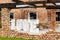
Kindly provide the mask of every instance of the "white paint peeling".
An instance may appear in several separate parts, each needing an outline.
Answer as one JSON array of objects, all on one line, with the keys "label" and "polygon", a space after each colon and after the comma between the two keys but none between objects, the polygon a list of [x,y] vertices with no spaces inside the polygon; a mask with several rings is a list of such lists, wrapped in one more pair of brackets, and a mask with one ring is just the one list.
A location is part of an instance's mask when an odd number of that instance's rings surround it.
[{"label": "white paint peeling", "polygon": [[11,30],[15,30],[15,20],[13,19],[11,19],[10,23],[11,21]]}]

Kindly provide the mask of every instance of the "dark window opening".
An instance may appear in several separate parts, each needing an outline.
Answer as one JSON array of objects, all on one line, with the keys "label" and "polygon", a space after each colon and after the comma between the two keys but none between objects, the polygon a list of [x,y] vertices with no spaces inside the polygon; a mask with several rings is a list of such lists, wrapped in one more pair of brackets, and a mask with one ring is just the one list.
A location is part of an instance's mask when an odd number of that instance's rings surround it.
[{"label": "dark window opening", "polygon": [[13,19],[14,17],[14,13],[10,13],[10,19]]},{"label": "dark window opening", "polygon": [[60,12],[56,12],[56,21],[60,21]]},{"label": "dark window opening", "polygon": [[11,1],[17,2],[20,0],[13,0]]},{"label": "dark window opening", "polygon": [[30,19],[37,19],[37,17],[36,12],[30,12]]}]

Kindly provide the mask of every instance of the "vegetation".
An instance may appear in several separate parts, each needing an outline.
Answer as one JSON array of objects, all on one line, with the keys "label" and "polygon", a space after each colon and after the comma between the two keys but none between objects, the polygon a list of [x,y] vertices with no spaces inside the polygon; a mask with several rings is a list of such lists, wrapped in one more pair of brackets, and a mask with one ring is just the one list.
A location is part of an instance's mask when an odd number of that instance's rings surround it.
[{"label": "vegetation", "polygon": [[31,40],[33,39],[29,39],[21,38],[12,38],[4,37],[0,37],[0,40]]}]

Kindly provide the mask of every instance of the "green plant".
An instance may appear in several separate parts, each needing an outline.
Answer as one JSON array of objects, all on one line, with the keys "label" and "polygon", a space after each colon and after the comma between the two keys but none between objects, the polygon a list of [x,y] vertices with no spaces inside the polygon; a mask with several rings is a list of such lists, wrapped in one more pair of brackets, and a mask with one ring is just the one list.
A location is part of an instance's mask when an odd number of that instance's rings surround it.
[{"label": "green plant", "polygon": [[33,39],[29,39],[21,38],[17,38],[13,37],[15,38],[9,37],[0,37],[0,40],[31,40]]}]

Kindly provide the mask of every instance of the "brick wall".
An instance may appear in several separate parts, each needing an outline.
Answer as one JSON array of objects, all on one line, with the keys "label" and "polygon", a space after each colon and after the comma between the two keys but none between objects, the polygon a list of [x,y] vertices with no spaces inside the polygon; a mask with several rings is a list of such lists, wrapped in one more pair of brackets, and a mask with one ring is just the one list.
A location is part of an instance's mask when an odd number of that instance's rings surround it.
[{"label": "brick wall", "polygon": [[[2,15],[1,15],[2,17],[1,18],[2,18],[2,31],[3,31],[3,37],[5,35],[6,36],[8,35],[9,27],[10,27],[10,12],[13,12],[14,13],[14,17],[15,19],[20,19],[22,17],[22,15],[24,15],[24,18],[27,19],[28,18],[28,13],[32,11],[37,11],[38,14],[38,19],[40,20],[40,22],[45,23],[47,22],[48,19],[47,10],[45,8],[37,8],[37,9],[32,8],[32,10],[31,9],[24,9],[22,10],[22,9],[11,9],[10,11],[9,9],[6,8],[2,8]],[[43,11],[41,12],[41,11]],[[44,9],[44,10],[43,10]],[[23,13],[23,14],[22,13]],[[22,14],[22,15],[21,15]]]},{"label": "brick wall", "polygon": [[[11,0],[0,0],[0,3],[15,3]],[[19,0],[21,1],[28,2],[33,0]],[[41,0],[36,0],[39,1]]]},{"label": "brick wall", "polygon": [[40,19],[40,23],[46,23],[48,20],[47,10],[44,8],[37,8],[38,16],[39,21]]},{"label": "brick wall", "polygon": [[52,28],[54,32],[55,31],[56,25],[56,10],[55,9],[51,9],[50,13],[51,11],[51,30]]},{"label": "brick wall", "polygon": [[[14,12],[14,18],[17,19],[21,18],[22,17],[21,14],[23,15],[26,15],[23,17],[27,19],[28,17],[28,13],[32,11],[37,11],[38,15],[38,19],[41,21],[39,22],[46,23],[48,19],[47,10],[44,8],[36,8],[38,9],[33,8],[29,9],[30,8],[26,9],[12,9],[10,10],[6,8],[2,8],[2,16],[1,14],[2,22],[2,36],[10,36],[11,30],[10,29],[10,12]],[[56,25],[55,20],[56,22],[55,17],[55,10],[51,10],[51,29],[55,30]],[[11,34],[12,35],[16,34],[16,32],[12,33],[14,34]],[[31,11],[31,9],[32,9],[32,10]],[[24,13],[25,13],[26,14],[24,14]],[[18,33],[18,32],[17,31],[17,33]],[[17,37],[18,37],[18,36],[17,35]],[[22,14],[22,13],[23,13],[23,14]]]},{"label": "brick wall", "polygon": [[[38,22],[45,23],[46,23],[48,19],[47,10],[44,8],[38,8],[34,9],[36,8],[32,8],[28,9],[30,8],[26,9],[27,8],[23,9],[14,9],[10,10],[6,8],[2,8],[2,16],[1,14],[2,22],[2,36],[6,36],[10,35],[11,32],[9,28],[10,26],[10,12],[14,12],[14,18],[17,19],[22,18],[22,15],[24,15],[24,19],[25,17],[27,20],[28,16],[28,13],[31,11],[37,11],[38,15],[38,19],[41,20]],[[56,26],[55,20],[56,22],[55,17],[55,10],[51,10],[51,27],[54,31]],[[0,0],[0,3],[11,3],[13,1],[11,0]],[[11,35],[13,35],[17,32],[13,32],[15,33]],[[29,1],[27,0],[24,2]],[[25,0],[21,0],[23,1]],[[25,13],[26,14],[24,14],[24,13]],[[27,35],[27,34],[26,33],[26,35]],[[23,14],[22,14],[22,13],[23,13]]]},{"label": "brick wall", "polygon": [[[11,31],[9,27],[10,27],[10,12],[14,12],[15,18],[17,19],[21,18],[21,16],[22,12],[24,16],[25,15],[25,18],[28,18],[28,14],[27,16],[28,12],[35,11],[37,11],[38,15],[38,20],[39,18],[40,22],[46,23],[48,18],[47,11],[45,8],[40,8],[34,9],[33,7],[31,11],[31,9],[22,9],[24,10],[20,9],[12,9],[10,10],[6,8],[2,8],[2,17],[1,15],[2,21],[2,31],[0,33],[3,37],[4,36],[14,37],[23,38],[29,38],[36,39],[34,38],[41,40],[39,39],[44,40],[48,38],[48,40],[51,40],[49,39],[54,40],[55,36],[56,35],[51,35],[51,38],[49,35],[51,34],[49,33],[54,34],[55,34],[57,35],[60,40],[60,36],[58,35],[57,34],[60,34],[60,33],[52,32],[49,32],[45,34],[39,35],[31,35],[27,33],[19,33],[16,31]],[[56,21],[55,18],[55,10],[50,10],[51,12],[51,28],[54,30],[56,26],[55,21]],[[24,14],[24,13],[25,13],[26,14]]]},{"label": "brick wall", "polygon": [[40,23],[46,23],[48,21],[48,17],[47,10],[44,8],[35,8],[37,9],[33,8],[28,8],[30,9],[27,8],[23,9],[13,9],[10,11],[14,13],[14,17],[15,19],[19,19],[23,17],[24,19],[28,19],[28,15],[31,11],[32,12],[36,11],[38,15],[38,19],[40,20]]},{"label": "brick wall", "polygon": [[9,31],[10,24],[10,20],[9,16],[10,18],[9,10],[6,8],[2,8],[2,9],[1,13],[2,11],[1,16],[2,28],[2,36],[7,36]]},{"label": "brick wall", "polygon": [[0,0],[0,3],[13,3],[13,1],[11,0]]}]

